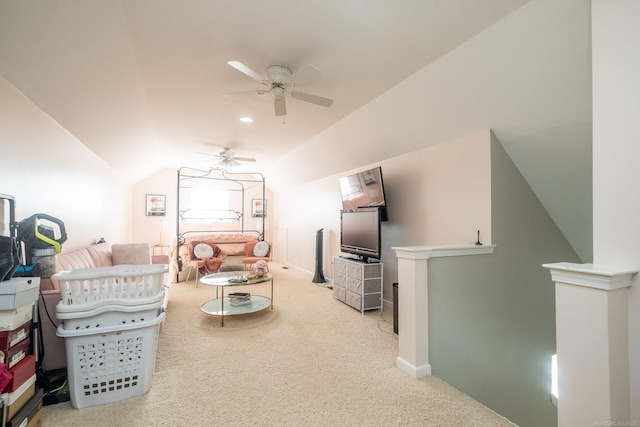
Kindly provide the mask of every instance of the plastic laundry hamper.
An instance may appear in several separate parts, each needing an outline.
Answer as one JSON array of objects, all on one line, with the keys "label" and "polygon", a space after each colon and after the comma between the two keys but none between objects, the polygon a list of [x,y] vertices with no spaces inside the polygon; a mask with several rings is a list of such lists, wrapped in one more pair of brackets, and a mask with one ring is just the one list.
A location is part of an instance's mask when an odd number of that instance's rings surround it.
[{"label": "plastic laundry hamper", "polygon": [[61,295],[61,301],[63,305],[74,306],[79,310],[95,308],[95,303],[109,304],[134,305],[154,302],[158,294],[164,292],[163,283],[163,278],[167,269],[167,265],[148,264],[150,265],[122,265],[64,271],[56,274],[51,277],[58,281]]},{"label": "plastic laundry hamper", "polygon": [[63,305],[60,301],[56,307],[56,315],[58,319],[62,321],[63,328],[66,330],[84,330],[92,328],[130,324],[142,322],[155,319],[161,312],[164,298],[164,294],[160,292],[155,299],[155,302],[133,305],[121,305],[119,304],[107,305],[100,303],[81,305],[88,309],[82,310],[76,310],[76,306],[71,306]]},{"label": "plastic laundry hamper", "polygon": [[153,319],[123,325],[99,327],[76,330],[66,330],[62,324],[57,328],[57,335],[65,339],[67,358],[67,371],[71,403],[76,409],[109,403],[144,394],[149,391],[155,366],[156,354],[159,326],[166,316],[164,312]]}]

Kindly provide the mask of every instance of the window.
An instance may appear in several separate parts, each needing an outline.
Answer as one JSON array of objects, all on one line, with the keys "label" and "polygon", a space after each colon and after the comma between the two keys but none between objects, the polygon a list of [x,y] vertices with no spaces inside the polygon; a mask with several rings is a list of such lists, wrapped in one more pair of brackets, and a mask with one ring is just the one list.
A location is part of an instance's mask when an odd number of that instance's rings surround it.
[{"label": "window", "polygon": [[228,190],[214,189],[210,187],[203,186],[185,189],[182,195],[184,196],[182,203],[185,206],[189,206],[189,210],[184,219],[200,222],[211,222],[225,220],[237,220],[231,211],[232,209],[230,197],[232,193]]}]

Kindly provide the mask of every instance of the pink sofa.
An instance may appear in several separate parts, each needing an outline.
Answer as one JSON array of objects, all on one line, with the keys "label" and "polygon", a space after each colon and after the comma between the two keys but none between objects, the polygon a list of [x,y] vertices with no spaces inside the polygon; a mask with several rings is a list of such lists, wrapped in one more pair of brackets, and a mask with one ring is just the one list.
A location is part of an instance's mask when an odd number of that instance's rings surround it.
[{"label": "pink sofa", "polygon": [[111,245],[107,243],[101,243],[60,254],[56,256],[56,272],[85,268],[106,267],[115,265],[128,264],[138,265],[145,264],[151,264],[150,247],[148,243],[115,244]]}]

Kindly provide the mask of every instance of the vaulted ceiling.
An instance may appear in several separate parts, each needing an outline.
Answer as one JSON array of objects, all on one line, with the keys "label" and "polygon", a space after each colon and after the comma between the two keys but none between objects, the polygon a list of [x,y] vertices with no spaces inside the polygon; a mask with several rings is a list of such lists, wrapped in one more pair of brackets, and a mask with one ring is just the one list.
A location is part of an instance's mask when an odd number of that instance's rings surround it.
[{"label": "vaulted ceiling", "polygon": [[[561,7],[556,0],[323,0],[236,0],[40,0],[22,1],[0,0],[0,74],[79,140],[133,183],[163,167],[207,166],[216,162],[212,155],[229,146],[240,156],[257,158],[249,170],[269,170],[310,140],[429,68],[428,67],[506,19],[518,14],[523,27],[531,26],[539,43],[521,46],[544,59],[517,71],[497,53],[490,82],[478,74],[476,91],[464,100],[456,119],[443,117],[438,126],[463,132],[478,130],[478,126],[491,127],[562,229],[570,236],[578,234],[562,204],[569,191],[580,194],[578,205],[591,203],[583,182],[577,190],[575,178],[558,178],[568,158],[578,159],[580,172],[590,168],[590,115],[590,84],[588,0],[566,0]],[[320,77],[295,89],[335,100],[328,108],[286,96],[287,116],[275,116],[272,94],[223,97],[223,93],[266,89],[264,85],[227,64],[236,59],[261,75],[269,65],[283,65],[295,73],[310,63],[321,71]],[[512,48],[528,31],[496,35]],[[395,156],[417,148],[399,143],[386,152]],[[437,95],[439,81],[414,87]],[[438,132],[436,125],[431,140],[456,135]],[[510,92],[527,98],[526,102],[510,100]],[[251,116],[255,122],[248,124],[239,122],[241,116]],[[389,114],[403,115],[402,107],[395,106]]]},{"label": "vaulted ceiling", "polygon": [[[355,1],[217,0],[55,1],[2,2],[0,11],[0,73],[29,98],[105,161],[134,181],[164,166],[178,166],[198,160],[213,160],[197,153],[217,153],[224,147],[231,147],[240,155],[256,158],[265,165],[344,117],[521,6],[526,0],[403,1],[399,2],[359,0]],[[326,108],[287,98],[287,117],[275,117],[271,94],[224,98],[223,93],[266,88],[226,63],[236,59],[261,74],[269,65],[284,65],[294,72],[310,63],[321,71],[321,77],[299,89],[336,100],[333,106]],[[255,118],[250,126],[239,121],[244,114]],[[141,165],[136,154],[145,154],[145,165]]]}]

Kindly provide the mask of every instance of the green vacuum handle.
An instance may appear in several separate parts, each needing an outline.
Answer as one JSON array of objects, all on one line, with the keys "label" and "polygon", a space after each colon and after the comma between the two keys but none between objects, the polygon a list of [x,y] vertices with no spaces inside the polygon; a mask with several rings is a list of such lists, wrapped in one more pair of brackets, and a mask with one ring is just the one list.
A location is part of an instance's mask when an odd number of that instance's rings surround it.
[{"label": "green vacuum handle", "polygon": [[[57,255],[61,252],[61,245],[67,238],[67,236],[64,224],[61,220],[46,214],[36,214],[36,221],[35,234],[37,238],[45,242],[51,244],[54,248]],[[52,239],[39,233],[38,228],[38,219],[45,219],[54,223],[58,225],[60,230],[61,235],[59,239]]]}]

